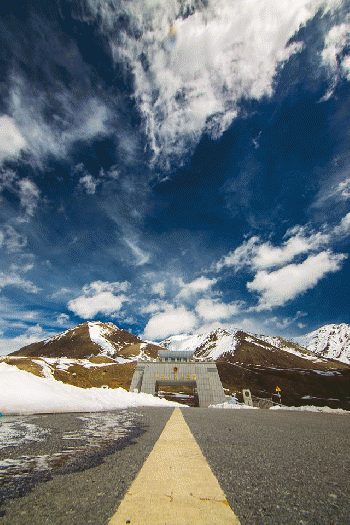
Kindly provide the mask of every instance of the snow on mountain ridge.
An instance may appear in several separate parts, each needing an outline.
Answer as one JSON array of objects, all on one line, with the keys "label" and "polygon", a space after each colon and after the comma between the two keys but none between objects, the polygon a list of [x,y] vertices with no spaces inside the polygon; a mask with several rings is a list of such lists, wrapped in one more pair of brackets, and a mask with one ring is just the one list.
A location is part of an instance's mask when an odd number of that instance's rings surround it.
[{"label": "snow on mountain ridge", "polygon": [[276,347],[282,350],[295,355],[304,359],[316,362],[326,362],[326,359],[316,355],[314,353],[307,349],[291,342],[285,340],[278,336],[266,336],[260,335],[259,338]]},{"label": "snow on mountain ridge", "polygon": [[300,344],[316,355],[320,357],[331,359],[336,359],[346,364],[350,364],[350,325],[345,323],[333,324],[325,325],[318,329],[303,336],[294,339]]},{"label": "snow on mountain ridge", "polygon": [[[237,329],[231,331],[225,330],[220,328],[209,333],[203,334],[184,334],[172,336],[161,342],[160,345],[172,351],[187,350],[192,350],[195,354],[196,360],[209,359],[217,360],[225,354],[231,354],[232,357],[236,350],[242,348],[242,344],[252,345],[256,348],[259,347],[269,352],[279,350],[314,363],[325,364],[328,359],[335,359],[346,364],[350,364],[350,326],[343,324],[341,332],[341,340],[343,344],[349,344],[348,354],[344,354],[344,349],[339,348],[340,345],[336,338],[329,341],[327,340],[330,347],[327,352],[322,351],[325,345],[318,342],[322,347],[320,351],[315,345],[307,346],[307,342],[298,337],[295,342],[285,340],[281,337],[277,336],[267,336],[259,334],[253,334]],[[320,330],[328,335],[330,326],[335,333],[339,332],[336,325],[330,325]],[[313,332],[311,335],[315,336],[316,332]]]},{"label": "snow on mountain ridge", "polygon": [[207,335],[199,335],[182,334],[180,335],[171,336],[159,344],[163,346],[169,350],[172,351],[192,350],[195,351],[204,341]]},{"label": "snow on mountain ridge", "polygon": [[93,322],[88,322],[89,333],[91,341],[96,344],[99,345],[102,350],[100,355],[111,356],[115,353],[116,349],[114,345],[103,336],[106,335],[113,329],[101,323]]},{"label": "snow on mountain ridge", "polygon": [[184,334],[172,336],[161,342],[160,345],[172,351],[191,350],[196,353],[196,359],[211,359],[215,360],[225,353],[229,352],[233,353],[237,345],[236,332],[232,333],[220,328],[207,334],[196,334],[192,335],[188,334]]},{"label": "snow on mountain ridge", "polygon": [[126,330],[119,328],[112,323],[103,323],[99,321],[88,321],[38,343],[34,343],[18,351],[20,355],[37,356],[86,358],[99,355],[107,358],[111,357],[119,363],[123,363],[135,360],[156,359],[159,346],[167,348],[172,351],[191,350],[195,353],[195,360],[208,360],[227,359],[231,361],[234,354],[234,361],[252,363],[257,360],[263,364],[268,362],[271,367],[271,352],[277,358],[276,351],[280,350],[284,353],[293,354],[299,358],[323,365],[331,358],[341,363],[350,364],[350,326],[344,323],[339,325],[326,325],[315,331],[302,337],[295,338],[295,341],[289,341],[277,336],[266,336],[259,334],[252,334],[236,328],[226,329],[219,328],[208,333],[194,334],[181,334],[172,336],[156,344],[142,340]]},{"label": "snow on mountain ridge", "polygon": [[69,329],[56,335],[50,337],[44,340],[43,343],[45,345],[51,343],[51,342],[60,340],[63,337],[67,335],[69,335],[67,334],[73,330],[71,329]]}]

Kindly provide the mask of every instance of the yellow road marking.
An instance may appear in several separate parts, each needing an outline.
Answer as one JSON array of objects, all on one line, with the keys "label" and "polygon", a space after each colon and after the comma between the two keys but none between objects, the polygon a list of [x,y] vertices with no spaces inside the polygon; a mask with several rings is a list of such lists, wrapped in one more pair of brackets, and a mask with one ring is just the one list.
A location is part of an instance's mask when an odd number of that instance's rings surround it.
[{"label": "yellow road marking", "polygon": [[225,496],[184,419],[180,410],[175,408],[160,437],[108,525],[124,525],[128,523],[132,525],[240,525],[239,520],[230,508]]}]

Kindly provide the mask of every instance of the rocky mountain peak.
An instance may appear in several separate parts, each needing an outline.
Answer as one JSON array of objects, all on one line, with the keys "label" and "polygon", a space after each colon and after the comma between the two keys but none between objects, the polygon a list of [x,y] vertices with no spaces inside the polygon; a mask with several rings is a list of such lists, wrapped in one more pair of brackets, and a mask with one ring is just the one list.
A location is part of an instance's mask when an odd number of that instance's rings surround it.
[{"label": "rocky mountain peak", "polygon": [[46,357],[65,357],[75,359],[80,359],[89,358],[95,356],[102,356],[115,359],[119,362],[124,362],[124,360],[135,360],[139,356],[149,357],[153,358],[157,356],[157,346],[151,344],[145,343],[138,337],[126,330],[119,328],[111,322],[105,323],[98,321],[87,321],[73,328],[58,334],[43,341],[26,346],[10,355],[33,357],[37,356]]}]

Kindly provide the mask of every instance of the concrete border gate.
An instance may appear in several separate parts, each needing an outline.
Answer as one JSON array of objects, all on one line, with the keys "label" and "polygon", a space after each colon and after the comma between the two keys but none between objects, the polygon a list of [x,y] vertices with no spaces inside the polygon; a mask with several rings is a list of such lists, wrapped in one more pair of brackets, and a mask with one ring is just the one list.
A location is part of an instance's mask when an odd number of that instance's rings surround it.
[{"label": "concrete border gate", "polygon": [[[207,407],[212,404],[217,404],[222,403],[226,400],[223,388],[217,370],[216,364],[211,362],[188,362],[172,357],[158,362],[141,361],[137,364],[131,384],[130,389],[131,392],[140,392],[155,395],[159,385],[176,385],[180,386],[185,385],[194,386],[197,391],[200,407]],[[166,353],[166,355],[172,354],[176,356],[176,351]]]}]

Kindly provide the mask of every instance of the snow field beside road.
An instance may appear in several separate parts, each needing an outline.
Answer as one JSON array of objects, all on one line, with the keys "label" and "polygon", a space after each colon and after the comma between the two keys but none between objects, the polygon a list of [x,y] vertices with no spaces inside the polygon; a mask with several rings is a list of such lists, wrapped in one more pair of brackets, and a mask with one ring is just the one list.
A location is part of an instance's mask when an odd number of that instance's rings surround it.
[{"label": "snow field beside road", "polygon": [[24,414],[64,412],[96,412],[142,406],[176,406],[179,404],[145,394],[130,393],[121,388],[113,389],[90,388],[85,389],[62,383],[53,379],[42,378],[4,363],[0,363],[0,412],[5,415],[16,414]]}]

